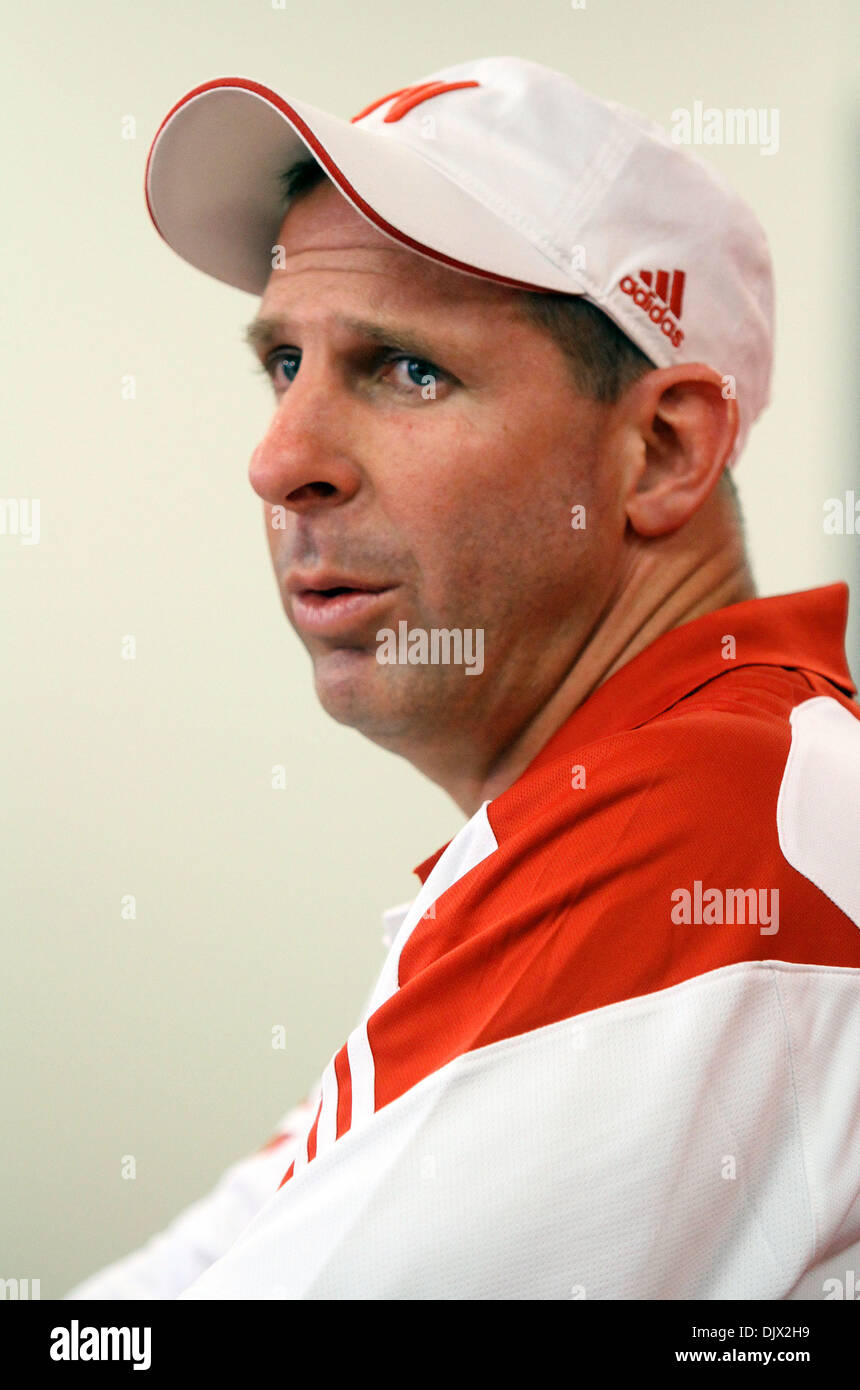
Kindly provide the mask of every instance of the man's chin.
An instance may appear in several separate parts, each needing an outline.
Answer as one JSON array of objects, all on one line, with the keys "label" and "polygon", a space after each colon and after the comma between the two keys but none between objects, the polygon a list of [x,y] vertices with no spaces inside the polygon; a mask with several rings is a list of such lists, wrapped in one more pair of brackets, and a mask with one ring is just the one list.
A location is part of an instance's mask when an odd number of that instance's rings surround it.
[{"label": "man's chin", "polygon": [[398,719],[397,700],[391,668],[379,666],[374,651],[357,648],[342,648],[314,657],[314,687],[321,705],[330,717],[372,738],[395,736],[403,722],[402,713]]}]

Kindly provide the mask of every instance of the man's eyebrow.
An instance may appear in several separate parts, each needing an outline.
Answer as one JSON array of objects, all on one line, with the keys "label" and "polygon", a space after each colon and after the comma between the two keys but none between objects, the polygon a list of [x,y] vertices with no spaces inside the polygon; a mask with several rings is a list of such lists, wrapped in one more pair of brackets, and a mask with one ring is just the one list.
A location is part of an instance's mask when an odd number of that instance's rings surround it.
[{"label": "man's eyebrow", "polygon": [[[438,348],[418,334],[393,324],[389,325],[354,319],[344,319],[339,321],[347,330],[370,341],[401,350],[418,358],[432,358]],[[279,341],[289,340],[289,332],[285,324],[277,318],[258,317],[245,328],[245,343],[255,352],[262,352]]]},{"label": "man's eyebrow", "polygon": [[253,320],[246,326],[244,333],[244,342],[254,351],[261,351],[273,341],[277,328],[277,320],[261,317]]}]

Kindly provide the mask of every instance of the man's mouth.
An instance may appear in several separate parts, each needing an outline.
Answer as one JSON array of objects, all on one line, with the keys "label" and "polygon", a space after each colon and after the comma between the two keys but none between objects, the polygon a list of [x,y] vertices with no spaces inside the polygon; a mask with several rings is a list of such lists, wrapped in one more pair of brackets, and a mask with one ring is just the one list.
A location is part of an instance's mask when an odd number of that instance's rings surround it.
[{"label": "man's mouth", "polygon": [[285,586],[289,593],[317,593],[335,595],[339,592],[378,592],[389,586],[383,582],[367,581],[361,576],[350,575],[344,572],[320,568],[315,571],[292,571],[287,575]]},{"label": "man's mouth", "polygon": [[319,589],[310,588],[300,591],[303,595],[318,595],[323,598],[332,598],[343,594],[365,592],[376,592],[376,590],[366,590],[358,586],[334,586],[329,588]]},{"label": "man's mouth", "polygon": [[381,611],[394,589],[390,586],[320,582],[312,586],[295,579],[287,586],[292,595],[292,613],[296,626],[309,634],[332,637],[344,636]]}]

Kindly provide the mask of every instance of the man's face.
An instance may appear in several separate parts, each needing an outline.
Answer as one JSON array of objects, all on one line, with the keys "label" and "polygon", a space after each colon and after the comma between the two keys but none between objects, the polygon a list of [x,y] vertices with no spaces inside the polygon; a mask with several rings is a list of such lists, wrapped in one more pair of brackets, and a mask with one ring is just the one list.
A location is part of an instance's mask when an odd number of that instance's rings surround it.
[{"label": "man's face", "polygon": [[[269,546],[286,614],[313,659],[317,695],[329,715],[419,763],[422,747],[468,740],[502,749],[557,689],[610,598],[624,529],[624,514],[604,444],[608,408],[578,395],[560,347],[522,315],[520,292],[448,268],[402,247],[376,230],[327,183],[295,201],[280,229],[285,264],[270,275],[257,318],[277,321],[270,339],[259,346],[277,397],[270,425],[251,462],[250,480],[264,501]],[[469,675],[467,664],[382,664],[377,660],[382,630],[396,631],[403,620],[408,629],[483,630],[483,671]],[[337,584],[377,591],[338,598],[320,592]],[[585,506],[585,529],[570,526],[573,506]]]}]

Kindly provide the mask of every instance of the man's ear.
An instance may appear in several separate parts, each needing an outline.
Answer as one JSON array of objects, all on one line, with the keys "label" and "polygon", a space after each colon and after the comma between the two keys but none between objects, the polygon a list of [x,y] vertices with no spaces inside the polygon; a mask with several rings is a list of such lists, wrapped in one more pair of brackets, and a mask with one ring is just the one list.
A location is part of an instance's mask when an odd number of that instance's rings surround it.
[{"label": "man's ear", "polygon": [[633,384],[622,399],[627,439],[636,439],[625,509],[632,528],[643,536],[660,536],[677,530],[696,512],[716,485],[734,445],[738,429],[737,401],[723,396],[723,379],[714,369],[703,364],[687,363],[671,368],[653,370]]}]

